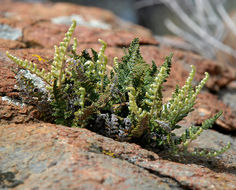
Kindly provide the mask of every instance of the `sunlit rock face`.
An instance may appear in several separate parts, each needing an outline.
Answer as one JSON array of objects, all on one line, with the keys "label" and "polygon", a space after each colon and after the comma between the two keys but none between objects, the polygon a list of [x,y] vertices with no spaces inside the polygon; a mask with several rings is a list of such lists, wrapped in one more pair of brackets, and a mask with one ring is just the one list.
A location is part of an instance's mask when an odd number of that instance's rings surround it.
[{"label": "sunlit rock face", "polygon": [[[92,20],[97,20],[108,25],[110,28],[102,28],[79,24],[74,34],[78,39],[78,52],[84,49],[94,48],[97,52],[100,47],[96,39],[100,38],[107,42],[108,68],[112,69],[112,63],[115,56],[119,58],[123,57],[123,47],[127,47],[135,37],[140,37],[141,53],[149,65],[153,59],[159,67],[170,52],[174,52],[172,72],[164,88],[164,99],[168,100],[176,84],[183,85],[189,73],[190,65],[195,65],[197,70],[195,82],[199,82],[204,76],[205,71],[209,72],[211,77],[205,88],[205,92],[201,93],[194,112],[181,124],[187,126],[199,123],[222,109],[224,113],[217,123],[218,127],[233,134],[236,129],[235,111],[219,99],[213,92],[229,86],[234,78],[235,70],[218,62],[207,60],[196,54],[162,46],[154,39],[149,30],[120,20],[110,12],[106,10],[64,3],[32,4],[17,2],[13,3],[7,0],[0,7],[0,24],[9,26],[14,32],[21,31],[21,36],[8,38],[0,38],[0,156],[0,189],[8,188],[23,189],[133,189],[182,189],[186,188],[197,189],[236,189],[235,167],[236,163],[236,149],[235,138],[229,135],[210,130],[205,132],[198,140],[194,141],[191,148],[197,147],[202,148],[219,149],[227,142],[232,142],[232,148],[222,155],[210,161],[202,158],[173,158],[169,156],[154,153],[143,148],[138,145],[125,142],[121,143],[94,133],[84,129],[77,129],[45,123],[39,119],[41,114],[31,105],[21,105],[19,94],[17,90],[14,70],[17,66],[8,59],[5,53],[7,51],[20,58],[29,60],[37,64],[39,68],[49,69],[54,52],[53,46],[61,41],[68,28],[67,23],[53,23],[51,19],[63,17],[69,18],[73,15],[80,15],[88,23]],[[39,55],[48,62],[40,61],[35,55]]]}]

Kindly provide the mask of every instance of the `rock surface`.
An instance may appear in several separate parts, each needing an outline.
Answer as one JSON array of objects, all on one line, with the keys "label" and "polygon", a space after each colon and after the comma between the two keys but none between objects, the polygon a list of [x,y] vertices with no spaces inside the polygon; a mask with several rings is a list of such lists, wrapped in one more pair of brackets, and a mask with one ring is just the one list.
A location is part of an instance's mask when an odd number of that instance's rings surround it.
[{"label": "rock surface", "polygon": [[[204,135],[211,139],[215,148],[222,146],[213,142],[216,137],[233,143],[232,149],[220,157],[207,161],[203,159],[191,158],[177,158],[178,162],[160,156],[137,145],[128,143],[121,143],[105,137],[96,134],[84,129],[75,129],[43,123],[44,124],[22,125],[17,125],[13,124],[6,126],[1,126],[0,131],[0,176],[6,174],[7,172],[11,174],[11,181],[6,179],[0,183],[1,187],[15,187],[15,189],[137,189],[226,189],[236,189],[236,148],[236,142],[233,138],[221,134],[217,132],[210,132]],[[205,146],[209,147],[206,142],[200,142],[201,146]]]},{"label": "rock surface", "polygon": [[[0,7],[0,25],[10,29],[11,38],[2,37],[0,32],[0,175],[0,189],[14,188],[21,189],[152,189],[236,189],[236,137],[228,135],[236,132],[236,105],[232,103],[235,99],[235,88],[236,70],[231,66],[205,59],[195,54],[171,48],[164,47],[154,39],[149,30],[120,20],[108,11],[96,8],[80,6],[66,3],[33,4],[14,2],[3,0]],[[154,60],[158,66],[162,64],[166,56],[174,52],[172,72],[164,88],[165,99],[169,98],[176,84],[183,85],[188,75],[191,65],[195,65],[197,69],[195,83],[199,82],[204,76],[204,72],[209,72],[211,77],[206,86],[205,91],[200,94],[194,111],[181,123],[186,127],[193,123],[199,124],[205,119],[223,109],[224,114],[217,122],[217,128],[227,131],[228,136],[212,130],[203,132],[202,138],[193,142],[192,147],[219,149],[228,142],[232,142],[232,148],[224,154],[214,159],[207,160],[203,158],[173,157],[162,155],[146,150],[135,144],[117,142],[111,139],[97,135],[85,129],[76,129],[44,123],[38,119],[40,114],[32,106],[22,105],[19,101],[19,95],[15,85],[15,75],[13,71],[17,66],[6,57],[5,52],[9,51],[16,56],[35,62],[41,68],[49,69],[50,63],[39,61],[35,55],[36,54],[47,60],[52,59],[54,52],[53,45],[57,44],[63,39],[64,33],[68,29],[71,17],[76,18],[79,24],[74,34],[78,39],[79,44],[78,51],[91,48],[99,51],[100,45],[96,39],[101,38],[109,44],[106,53],[109,58],[108,68],[111,69],[113,57],[121,58],[123,54],[123,47],[127,47],[135,36],[140,38],[141,52],[145,60],[149,63]],[[220,97],[210,92],[217,92]],[[17,33],[18,38],[14,39]]]}]

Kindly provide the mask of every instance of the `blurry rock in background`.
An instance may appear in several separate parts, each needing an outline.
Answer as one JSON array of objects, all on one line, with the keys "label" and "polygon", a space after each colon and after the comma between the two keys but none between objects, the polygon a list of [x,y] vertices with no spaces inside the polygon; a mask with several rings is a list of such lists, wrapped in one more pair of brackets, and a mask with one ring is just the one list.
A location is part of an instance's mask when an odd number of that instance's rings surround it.
[{"label": "blurry rock in background", "polygon": [[50,0],[12,0],[15,1],[19,1],[31,3],[43,3],[50,2]]},{"label": "blurry rock in background", "polygon": [[75,3],[81,5],[92,6],[99,7],[105,9],[107,9],[111,11],[118,16],[123,19],[134,23],[137,23],[137,17],[136,15],[134,6],[135,0],[50,0],[53,2],[66,2]]},{"label": "blurry rock in background", "polygon": [[140,24],[152,30],[153,33],[158,41],[162,44],[181,49],[192,51],[201,55],[206,58],[217,60],[225,64],[229,64],[236,68],[235,60],[236,62],[236,26],[234,22],[236,16],[230,15],[236,8],[236,0],[118,0],[40,0],[22,0],[20,1],[33,2],[61,2],[74,3],[82,5],[100,7],[111,11],[121,18],[131,22]]},{"label": "blurry rock in background", "polygon": [[192,51],[201,55],[206,58],[218,61],[223,67],[229,65],[234,73],[234,81],[232,82],[224,89],[219,94],[219,98],[230,106],[235,110],[236,106],[235,102],[236,98],[236,0],[136,0],[135,6],[139,17],[139,23],[151,29],[160,43],[162,45]]},{"label": "blurry rock in background", "polygon": [[[140,24],[150,28],[157,35],[156,38],[161,42],[168,45],[183,49],[191,50],[200,54],[204,57],[224,62],[233,66],[236,67],[235,61],[236,57],[236,35],[236,27],[234,19],[230,16],[228,12],[233,10],[236,5],[236,1],[230,0],[174,0],[176,1],[168,0],[137,0],[135,5],[138,12]],[[183,39],[185,41],[171,37],[162,36],[171,33]],[[166,33],[167,29],[171,32],[167,32]]]}]

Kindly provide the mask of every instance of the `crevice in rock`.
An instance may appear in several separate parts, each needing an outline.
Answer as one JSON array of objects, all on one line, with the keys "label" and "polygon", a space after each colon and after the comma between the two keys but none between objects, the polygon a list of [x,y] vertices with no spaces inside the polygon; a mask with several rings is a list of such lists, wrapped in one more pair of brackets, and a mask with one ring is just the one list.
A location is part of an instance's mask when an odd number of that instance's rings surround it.
[{"label": "crevice in rock", "polygon": [[169,184],[169,185],[176,184],[176,186],[183,189],[184,190],[190,190],[195,188],[191,188],[185,184],[185,185],[183,184],[175,178],[168,175],[161,174],[160,172],[153,170],[149,168],[143,167],[139,165],[133,164],[141,168],[146,170],[150,173],[154,175],[163,179],[163,182],[165,182]]},{"label": "crevice in rock", "polygon": [[91,144],[89,151],[90,152],[92,152],[96,154],[101,154],[114,158],[116,158],[129,163],[147,171],[152,174],[162,179],[163,179],[163,183],[166,183],[170,185],[171,189],[180,189],[187,190],[191,189],[191,188],[185,185],[184,185],[176,179],[170,176],[161,174],[160,172],[156,171],[146,167],[141,166],[137,164],[136,164],[134,160],[129,158],[128,159],[121,156],[122,155],[117,155],[109,151],[103,149],[102,146],[99,146],[95,144]]},{"label": "crevice in rock", "polygon": [[[185,185],[180,182],[175,178],[171,176],[162,174],[159,172],[146,167],[144,167],[140,165],[137,164],[131,160],[127,159],[129,160],[123,158],[120,156],[118,157],[114,157],[119,159],[121,159],[119,160],[125,161],[136,166],[149,172],[149,173],[154,175],[162,179],[164,183],[166,183],[170,185],[171,189],[177,189],[175,188],[180,189],[178,188],[185,190],[189,190],[193,188],[189,188],[191,187]],[[106,153],[105,155],[107,155]]]},{"label": "crevice in rock", "polygon": [[220,125],[214,124],[212,129],[208,129],[210,130],[214,130],[222,134],[228,135],[234,137],[236,137],[236,131],[230,131],[223,129]]},{"label": "crevice in rock", "polygon": [[36,48],[43,49],[44,47],[40,44],[34,41],[24,41],[24,42],[26,46],[25,48],[27,49],[32,48]]},{"label": "crevice in rock", "polygon": [[4,188],[2,189],[8,188],[12,188],[16,187],[21,184],[23,184],[23,181],[22,181],[15,179],[15,174],[12,172],[1,172],[0,170],[0,188]]}]

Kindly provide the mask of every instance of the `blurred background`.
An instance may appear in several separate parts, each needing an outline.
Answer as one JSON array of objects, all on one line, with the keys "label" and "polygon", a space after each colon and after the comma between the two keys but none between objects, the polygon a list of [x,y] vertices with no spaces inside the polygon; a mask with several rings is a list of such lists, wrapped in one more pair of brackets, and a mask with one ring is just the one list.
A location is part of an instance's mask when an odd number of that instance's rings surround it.
[{"label": "blurred background", "polygon": [[145,26],[151,30],[158,41],[165,45],[193,51],[207,58],[222,61],[235,67],[236,55],[236,0],[66,0],[19,0],[17,1],[34,2],[69,2],[82,5],[99,7],[110,10],[115,14],[121,18],[128,21]]}]

